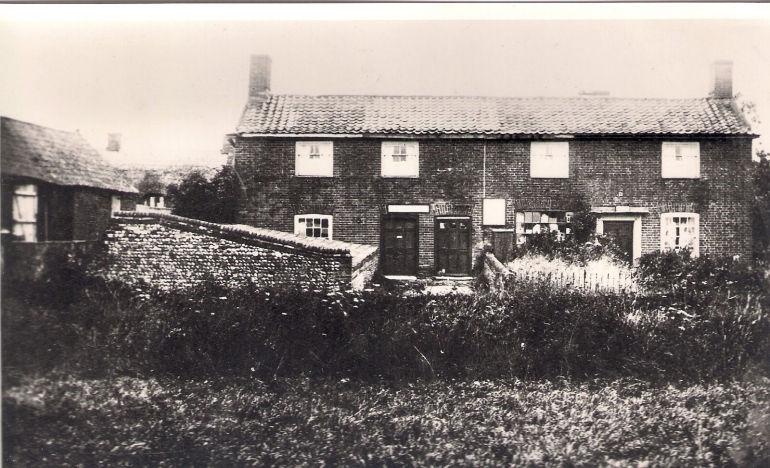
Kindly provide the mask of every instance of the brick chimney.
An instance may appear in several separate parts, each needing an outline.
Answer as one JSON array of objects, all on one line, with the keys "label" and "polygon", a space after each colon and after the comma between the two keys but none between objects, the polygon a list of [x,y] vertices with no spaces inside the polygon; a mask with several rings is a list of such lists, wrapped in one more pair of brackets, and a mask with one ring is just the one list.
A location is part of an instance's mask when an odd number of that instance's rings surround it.
[{"label": "brick chimney", "polygon": [[711,66],[711,91],[710,96],[715,98],[724,99],[732,99],[733,95],[732,84],[732,61],[724,60],[720,60],[714,62]]},{"label": "brick chimney", "polygon": [[108,144],[106,150],[114,152],[119,152],[121,147],[121,134],[113,133],[108,133]]},{"label": "brick chimney", "polygon": [[249,100],[260,100],[265,98],[270,92],[271,64],[271,60],[269,56],[265,55],[251,55],[250,60],[250,77]]}]

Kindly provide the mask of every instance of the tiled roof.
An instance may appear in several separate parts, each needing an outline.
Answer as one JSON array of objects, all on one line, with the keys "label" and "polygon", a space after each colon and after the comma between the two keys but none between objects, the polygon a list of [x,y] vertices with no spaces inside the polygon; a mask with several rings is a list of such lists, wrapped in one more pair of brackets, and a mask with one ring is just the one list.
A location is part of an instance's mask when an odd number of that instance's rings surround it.
[{"label": "tiled roof", "polygon": [[1,130],[0,137],[0,169],[3,175],[25,177],[63,186],[84,186],[126,193],[138,192],[129,182],[77,133],[61,131],[4,117],[0,117]]},{"label": "tiled roof", "polygon": [[243,134],[384,134],[434,135],[449,134],[523,135],[596,134],[609,135],[648,134],[716,134],[751,135],[751,129],[729,99],[635,99],[613,98],[498,98],[474,97],[325,96],[268,95],[263,102],[250,101],[235,132]]}]

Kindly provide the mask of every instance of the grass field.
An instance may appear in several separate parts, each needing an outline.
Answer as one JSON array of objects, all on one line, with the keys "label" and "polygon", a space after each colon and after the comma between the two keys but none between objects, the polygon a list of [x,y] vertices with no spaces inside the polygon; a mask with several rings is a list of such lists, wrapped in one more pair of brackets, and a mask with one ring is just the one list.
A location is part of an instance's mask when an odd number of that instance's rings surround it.
[{"label": "grass field", "polygon": [[29,380],[4,392],[4,461],[7,466],[506,466],[694,466],[765,466],[770,460],[770,380],[756,377],[750,382],[678,387],[657,387],[635,380],[593,381],[580,384],[539,382],[454,382],[438,381],[395,386],[313,378],[282,379],[267,385],[256,380],[187,382],[121,378],[90,380],[51,377]]}]

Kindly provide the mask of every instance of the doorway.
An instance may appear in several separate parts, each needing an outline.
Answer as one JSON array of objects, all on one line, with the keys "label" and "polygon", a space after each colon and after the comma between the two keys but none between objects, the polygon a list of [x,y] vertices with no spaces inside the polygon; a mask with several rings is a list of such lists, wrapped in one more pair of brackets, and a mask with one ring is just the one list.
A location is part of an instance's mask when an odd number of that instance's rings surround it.
[{"label": "doorway", "polygon": [[399,276],[416,276],[418,269],[418,259],[419,255],[418,244],[418,217],[413,215],[385,215],[383,219],[381,241],[381,259],[382,271],[384,275]]},{"label": "doorway", "polygon": [[631,265],[633,258],[633,221],[603,221],[603,233],[610,238],[618,249],[624,261]]},{"label": "doorway", "polygon": [[436,270],[438,275],[457,276],[468,276],[471,272],[471,222],[470,217],[438,217],[435,222],[435,248]]}]

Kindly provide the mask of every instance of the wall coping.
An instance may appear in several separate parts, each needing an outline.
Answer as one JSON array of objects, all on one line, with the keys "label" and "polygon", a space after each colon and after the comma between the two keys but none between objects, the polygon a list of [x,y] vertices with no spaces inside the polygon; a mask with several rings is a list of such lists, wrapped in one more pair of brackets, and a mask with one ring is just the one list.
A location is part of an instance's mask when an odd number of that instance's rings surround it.
[{"label": "wall coping", "polygon": [[493,253],[489,252],[486,252],[485,257],[486,263],[492,268],[493,268],[498,275],[509,275],[511,274],[510,270],[506,267],[495,257]]},{"label": "wall coping", "polygon": [[[341,242],[306,238],[292,234],[276,231],[239,225],[230,225],[214,223],[179,216],[165,213],[151,212],[119,211],[113,213],[113,219],[122,220],[132,219],[138,222],[152,220],[175,227],[193,226],[208,229],[208,234],[220,237],[236,237],[245,240],[263,242],[313,253],[333,256],[352,257],[351,252],[352,244],[348,246]],[[333,246],[321,245],[327,242],[334,242]]]}]

